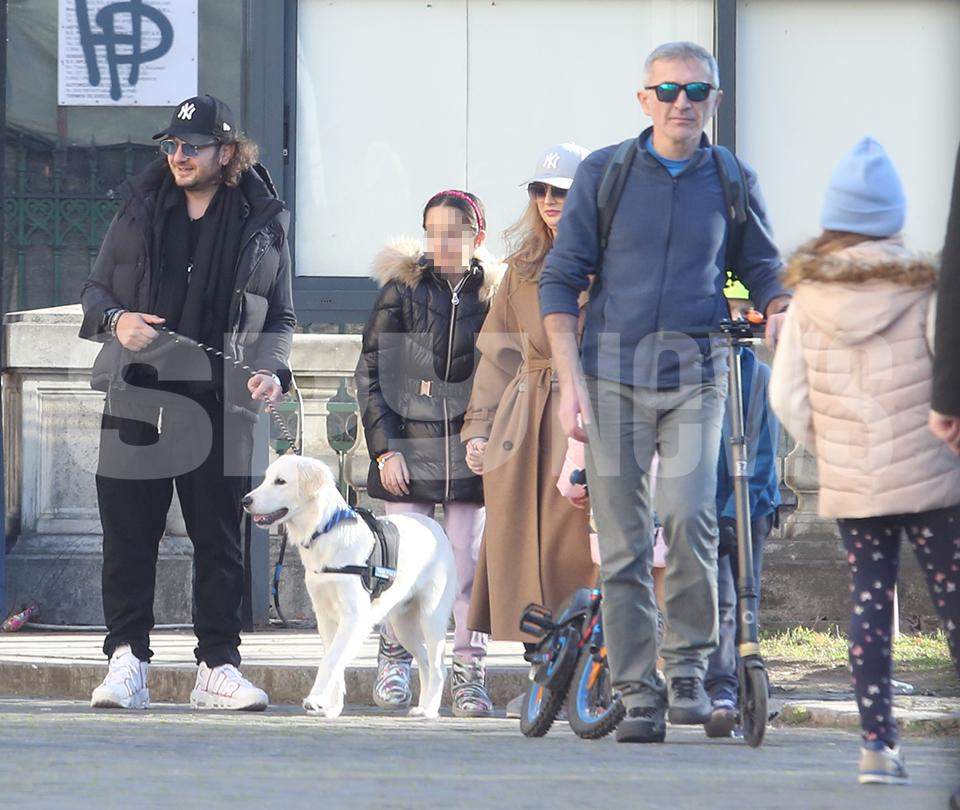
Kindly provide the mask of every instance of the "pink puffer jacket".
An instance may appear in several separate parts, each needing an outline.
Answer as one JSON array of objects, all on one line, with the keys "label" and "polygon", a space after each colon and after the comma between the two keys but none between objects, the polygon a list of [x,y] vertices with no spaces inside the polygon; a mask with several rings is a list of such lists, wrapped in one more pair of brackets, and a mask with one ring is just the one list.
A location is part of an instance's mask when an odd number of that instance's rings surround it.
[{"label": "pink puffer jacket", "polygon": [[960,504],[960,459],[927,430],[931,393],[936,268],[907,251],[897,238],[863,243],[826,256],[797,255],[788,268],[786,281],[796,289],[776,354],[770,389],[771,405],[788,431],[817,457],[820,489],[819,509],[821,516],[854,518],[918,512]]}]

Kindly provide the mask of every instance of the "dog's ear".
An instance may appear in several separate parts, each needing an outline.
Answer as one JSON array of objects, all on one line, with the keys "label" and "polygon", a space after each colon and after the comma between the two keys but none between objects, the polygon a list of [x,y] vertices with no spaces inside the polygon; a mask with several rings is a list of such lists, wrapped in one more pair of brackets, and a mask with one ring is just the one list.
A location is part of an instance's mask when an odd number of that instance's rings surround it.
[{"label": "dog's ear", "polygon": [[316,497],[324,484],[325,484],[326,472],[322,464],[312,459],[301,459],[298,464],[298,483],[299,495],[303,498],[309,498]]}]

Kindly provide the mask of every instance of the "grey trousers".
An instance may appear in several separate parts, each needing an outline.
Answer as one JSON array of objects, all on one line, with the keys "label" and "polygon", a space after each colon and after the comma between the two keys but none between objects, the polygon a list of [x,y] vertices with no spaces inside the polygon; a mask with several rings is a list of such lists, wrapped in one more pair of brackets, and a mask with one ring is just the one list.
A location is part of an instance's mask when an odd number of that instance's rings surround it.
[{"label": "grey trousers", "polygon": [[599,536],[604,628],[614,688],[622,691],[626,706],[661,706],[666,699],[666,687],[657,674],[657,613],[651,569],[653,554],[653,520],[648,471],[655,451],[660,455],[656,489],[656,512],[664,527],[667,549],[665,627],[662,653],[667,677],[704,676],[708,659],[718,640],[717,575],[718,533],[716,511],[717,472],[727,380],[684,386],[675,391],[660,391],[587,378],[595,418],[589,427],[586,460],[590,499]]}]

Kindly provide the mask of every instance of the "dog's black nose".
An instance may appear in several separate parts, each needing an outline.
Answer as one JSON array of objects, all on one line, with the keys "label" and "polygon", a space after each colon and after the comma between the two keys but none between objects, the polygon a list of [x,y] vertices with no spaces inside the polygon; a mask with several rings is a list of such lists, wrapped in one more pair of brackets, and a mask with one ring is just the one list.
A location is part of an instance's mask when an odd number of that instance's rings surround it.
[{"label": "dog's black nose", "polygon": [[249,494],[244,496],[241,502],[241,504],[244,508],[248,508],[252,504],[253,500],[252,496]]}]

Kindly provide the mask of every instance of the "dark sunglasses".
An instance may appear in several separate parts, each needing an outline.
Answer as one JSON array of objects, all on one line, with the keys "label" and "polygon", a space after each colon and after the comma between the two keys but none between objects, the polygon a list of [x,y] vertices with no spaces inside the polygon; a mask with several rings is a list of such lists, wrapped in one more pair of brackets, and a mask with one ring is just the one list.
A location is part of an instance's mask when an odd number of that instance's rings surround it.
[{"label": "dark sunglasses", "polygon": [[534,182],[527,185],[528,195],[533,199],[541,199],[547,197],[548,187],[551,192],[554,199],[563,199],[567,196],[568,190],[544,183],[540,182]]},{"label": "dark sunglasses", "polygon": [[672,103],[678,98],[681,91],[685,91],[690,102],[701,102],[706,100],[714,88],[711,84],[704,82],[695,82],[684,84],[665,82],[658,85],[644,87],[648,90],[655,90],[657,99],[662,102]]},{"label": "dark sunglasses", "polygon": [[173,139],[165,139],[160,141],[160,149],[166,156],[175,156],[179,145],[184,157],[191,158],[195,157],[199,154],[200,150],[213,146],[219,145],[219,141],[214,141],[204,144],[197,145],[185,142],[179,143]]}]

